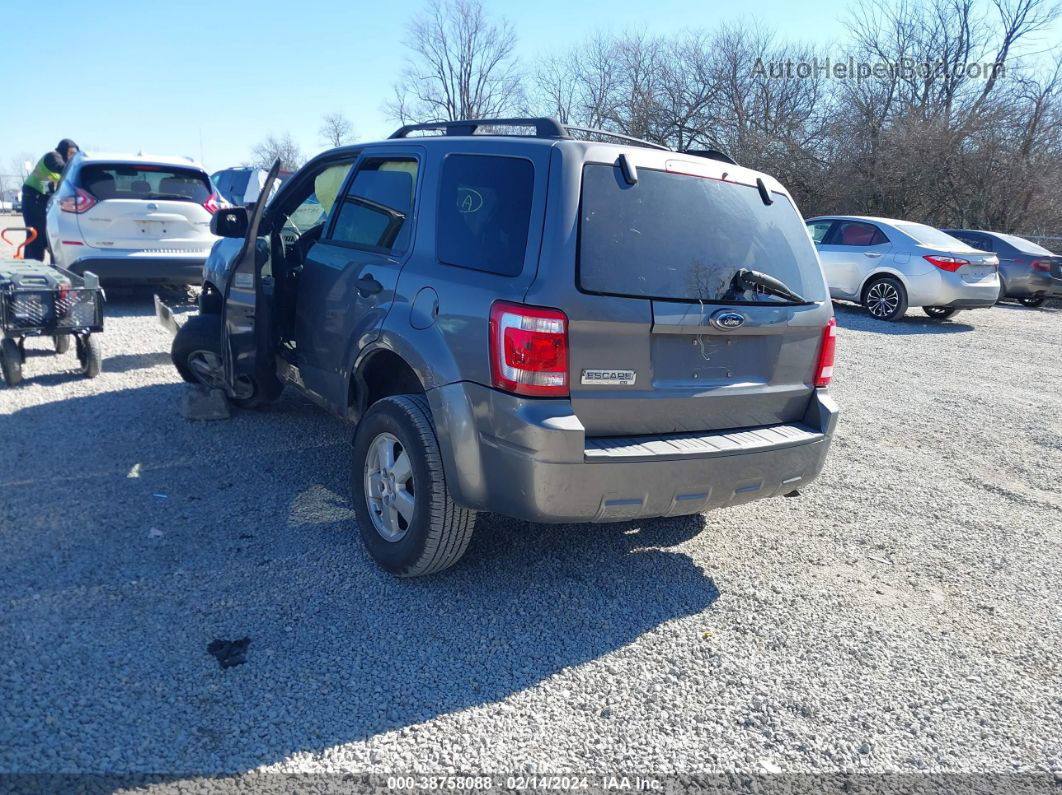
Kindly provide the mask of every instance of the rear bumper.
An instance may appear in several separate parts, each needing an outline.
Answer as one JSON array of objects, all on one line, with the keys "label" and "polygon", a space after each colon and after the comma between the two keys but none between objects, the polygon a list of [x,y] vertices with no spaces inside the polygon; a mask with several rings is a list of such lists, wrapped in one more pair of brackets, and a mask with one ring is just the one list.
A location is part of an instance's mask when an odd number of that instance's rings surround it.
[{"label": "rear bumper", "polygon": [[1062,297],[1062,279],[1054,278],[1051,274],[1043,272],[1036,272],[1028,268],[1020,272],[1011,271],[1004,274],[1007,296],[1017,298],[1038,296],[1042,295],[1048,297]]},{"label": "rear bumper", "polygon": [[745,431],[586,440],[582,426],[567,401],[526,400],[470,383],[458,383],[427,392],[439,434],[448,486],[456,501],[463,506],[538,522],[601,522],[689,514],[788,493],[812,481],[821,471],[839,411],[831,398],[817,389],[802,422]]},{"label": "rear bumper", "polygon": [[129,286],[163,284],[198,284],[202,282],[203,267],[206,257],[126,257],[86,256],[78,259],[70,265],[69,270],[81,275],[86,271],[91,271],[100,277],[101,283],[110,286]]},{"label": "rear bumper", "polygon": [[965,282],[958,273],[949,273],[935,268],[931,271],[907,277],[909,306],[935,306],[966,309],[985,308],[993,306],[998,301],[999,291],[999,279],[998,274],[974,283]]}]

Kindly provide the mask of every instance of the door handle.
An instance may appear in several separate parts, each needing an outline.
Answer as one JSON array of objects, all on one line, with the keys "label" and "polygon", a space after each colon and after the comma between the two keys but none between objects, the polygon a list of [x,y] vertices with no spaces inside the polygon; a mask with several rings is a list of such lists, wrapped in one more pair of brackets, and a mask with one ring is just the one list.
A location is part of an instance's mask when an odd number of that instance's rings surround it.
[{"label": "door handle", "polygon": [[874,252],[868,251],[864,252],[864,256],[871,258],[877,258],[881,257],[881,252]]},{"label": "door handle", "polygon": [[359,296],[363,298],[367,298],[372,295],[380,293],[383,289],[383,285],[370,274],[367,274],[355,281],[355,289]]}]

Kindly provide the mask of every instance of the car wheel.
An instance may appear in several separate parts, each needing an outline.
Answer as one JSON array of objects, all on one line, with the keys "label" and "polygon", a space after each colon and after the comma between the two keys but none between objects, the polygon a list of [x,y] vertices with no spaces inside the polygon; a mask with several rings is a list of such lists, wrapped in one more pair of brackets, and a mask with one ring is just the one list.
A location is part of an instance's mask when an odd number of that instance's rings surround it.
[{"label": "car wheel", "polygon": [[53,343],[54,349],[57,354],[62,354],[68,352],[70,348],[71,335],[67,334],[53,335]]},{"label": "car wheel", "polygon": [[90,334],[77,338],[77,354],[81,367],[81,371],[84,376],[91,379],[97,377],[101,371],[102,365],[102,348],[98,339]]},{"label": "car wheel", "polygon": [[904,316],[908,307],[907,293],[901,282],[895,278],[886,276],[878,278],[868,284],[864,291],[863,304],[873,317],[887,321],[893,321]]},{"label": "car wheel", "polygon": [[221,315],[200,313],[191,317],[180,327],[171,347],[171,358],[178,372],[184,381],[225,392],[230,402],[243,408],[257,408],[271,401],[262,397],[254,381],[246,377],[240,378],[233,393],[229,395],[225,384],[223,359],[221,353]]},{"label": "car wheel", "polygon": [[18,345],[14,340],[6,337],[0,341],[0,368],[5,382],[10,386],[16,385],[22,381],[22,356]]},{"label": "car wheel", "polygon": [[402,577],[421,576],[438,572],[456,563],[464,553],[471,540],[476,512],[455,505],[448,490],[439,447],[427,400],[421,395],[400,395],[383,399],[373,404],[358,424],[354,439],[351,476],[353,500],[361,537],[371,557],[385,570]]},{"label": "car wheel", "polygon": [[929,317],[933,319],[942,320],[948,319],[956,314],[958,309],[954,308],[934,306],[924,306],[922,308],[924,313]]},{"label": "car wheel", "polygon": [[1037,308],[1044,304],[1046,297],[1042,295],[1024,298],[1020,298],[1019,301],[1023,306],[1030,308]]}]

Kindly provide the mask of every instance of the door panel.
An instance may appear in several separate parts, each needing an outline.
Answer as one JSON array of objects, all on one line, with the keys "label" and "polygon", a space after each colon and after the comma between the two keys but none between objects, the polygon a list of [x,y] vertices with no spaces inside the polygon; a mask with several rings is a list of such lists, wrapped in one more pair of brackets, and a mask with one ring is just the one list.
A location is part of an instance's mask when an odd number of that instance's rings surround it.
[{"label": "door panel", "polygon": [[[269,349],[272,336],[271,317],[272,277],[263,278],[263,270],[270,262],[269,240],[258,236],[265,204],[259,204],[252,209],[248,221],[248,230],[243,247],[236,256],[223,286],[224,302],[222,312],[223,342],[222,349],[226,383],[233,394],[241,394],[248,379],[271,391],[275,385],[272,369],[273,364]],[[280,168],[280,161],[276,160],[267,177],[267,186],[274,183]]]},{"label": "door panel", "polygon": [[346,404],[349,375],[347,368],[352,353],[374,340],[391,305],[403,263],[411,250],[414,200],[420,161],[409,147],[372,150],[357,163],[329,218],[327,234],[309,250],[299,283],[295,327],[297,359],[304,384],[336,408]]},{"label": "door panel", "polygon": [[832,297],[858,300],[860,288],[867,276],[879,268],[886,260],[893,247],[880,229],[870,223],[851,221],[841,221],[831,230],[829,235],[818,248]]}]

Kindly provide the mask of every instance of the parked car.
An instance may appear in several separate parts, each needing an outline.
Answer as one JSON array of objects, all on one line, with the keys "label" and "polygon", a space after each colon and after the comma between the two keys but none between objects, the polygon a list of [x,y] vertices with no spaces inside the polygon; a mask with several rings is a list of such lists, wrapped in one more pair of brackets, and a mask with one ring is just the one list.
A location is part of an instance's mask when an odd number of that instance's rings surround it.
[{"label": "parked car", "polygon": [[79,153],[71,160],[47,209],[47,233],[52,256],[57,264],[79,274],[91,269],[106,285],[173,284],[197,284],[201,281],[204,262],[216,237],[210,232],[210,221],[218,206],[218,198],[204,169],[183,158],[132,155],[90,156]]},{"label": "parked car", "polygon": [[[618,144],[576,139],[555,119],[524,119],[405,126],[384,142],[338,148],[320,155],[296,173],[267,205],[219,211],[213,226],[222,237],[206,263],[200,313],[179,328],[171,353],[184,379],[224,388],[239,405],[260,405],[289,384],[355,425],[350,478],[360,534],[375,561],[404,577],[432,573],[453,564],[468,546],[476,511],[491,511],[535,522],[599,522],[682,515],[796,492],[815,478],[823,466],[838,411],[825,389],[832,376],[835,324],[822,270],[790,195],[774,178],[748,169],[627,138]],[[291,223],[309,206],[310,227]],[[511,124],[526,134],[498,135]],[[473,134],[485,124],[495,133]]]},{"label": "parked car", "polygon": [[946,233],[981,251],[992,252],[999,258],[1000,283],[999,300],[1009,297],[1018,299],[1021,304],[1028,307],[1039,307],[1047,298],[1062,297],[1062,257],[1033,242],[1014,235],[979,230],[945,229]]},{"label": "parked car", "polygon": [[22,203],[21,194],[17,193],[13,198],[11,204],[11,211],[14,213],[22,213]]},{"label": "parked car", "polygon": [[[211,175],[211,179],[219,194],[227,203],[237,206],[248,205],[257,201],[263,184],[268,173],[267,169],[243,166],[224,169]],[[292,172],[282,171],[272,190],[274,193],[279,186]]]},{"label": "parked car", "polygon": [[832,298],[861,303],[875,318],[890,321],[903,317],[909,306],[922,307],[925,314],[934,319],[947,319],[960,310],[991,307],[999,294],[998,259],[928,225],[895,219],[858,216],[831,216],[808,219],[807,226],[819,254]]}]

